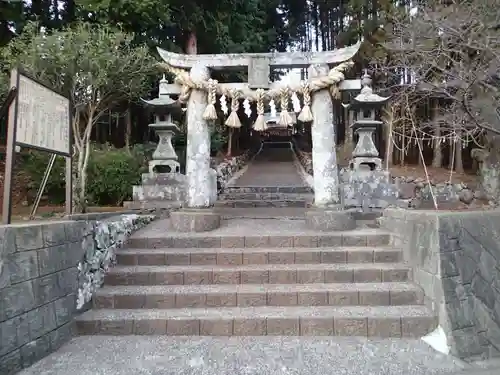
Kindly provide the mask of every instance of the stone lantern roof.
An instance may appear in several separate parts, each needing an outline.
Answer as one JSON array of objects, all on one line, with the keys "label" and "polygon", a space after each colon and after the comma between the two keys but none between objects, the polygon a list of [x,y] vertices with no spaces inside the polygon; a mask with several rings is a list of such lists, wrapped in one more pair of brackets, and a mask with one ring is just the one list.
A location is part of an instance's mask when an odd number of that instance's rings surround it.
[{"label": "stone lantern roof", "polygon": [[164,74],[162,78],[159,82],[159,90],[158,97],[153,99],[148,100],[141,98],[141,101],[155,113],[158,114],[163,114],[167,113],[172,114],[178,114],[181,110],[181,106],[179,102],[171,98],[168,92],[168,82]]},{"label": "stone lantern roof", "polygon": [[351,105],[350,103],[349,109],[355,110],[359,110],[375,108],[379,108],[383,106],[391,97],[383,97],[373,92],[372,84],[372,80],[365,69],[365,73],[361,80],[362,89],[358,95],[353,99]]}]

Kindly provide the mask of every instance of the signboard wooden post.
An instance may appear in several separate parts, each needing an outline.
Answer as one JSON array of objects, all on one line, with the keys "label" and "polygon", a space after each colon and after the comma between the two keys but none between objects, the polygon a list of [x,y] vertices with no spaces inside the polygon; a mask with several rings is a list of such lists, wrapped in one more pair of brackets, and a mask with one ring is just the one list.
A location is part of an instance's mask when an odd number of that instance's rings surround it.
[{"label": "signboard wooden post", "polygon": [[16,147],[30,148],[66,157],[66,213],[71,215],[72,207],[72,168],[71,164],[72,142],[72,133],[71,128],[72,113],[71,102],[69,98],[59,93],[33,77],[21,69],[14,69],[11,74],[11,87],[16,87],[17,92],[9,110],[5,171],[4,186],[3,215],[3,224],[10,224],[12,213],[12,178]]}]

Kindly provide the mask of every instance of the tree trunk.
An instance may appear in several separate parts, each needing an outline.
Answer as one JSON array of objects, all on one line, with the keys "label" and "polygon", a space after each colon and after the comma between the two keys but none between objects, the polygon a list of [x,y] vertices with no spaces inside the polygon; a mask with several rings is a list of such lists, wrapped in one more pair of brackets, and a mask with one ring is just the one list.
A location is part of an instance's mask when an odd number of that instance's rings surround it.
[{"label": "tree trunk", "polygon": [[386,166],[388,170],[393,164],[393,158],[394,146],[393,133],[394,115],[394,111],[391,107],[386,109],[388,115],[385,122],[385,129],[384,140],[386,143],[386,151],[385,156]]},{"label": "tree trunk", "polygon": [[424,145],[422,139],[418,138],[420,139],[417,139],[417,147],[416,145],[417,150],[418,164],[419,166],[423,166],[425,163],[425,161],[423,159],[423,154],[424,156],[423,149]]},{"label": "tree trunk", "polygon": [[76,206],[77,212],[84,213],[86,212],[87,204],[86,188],[87,176],[87,169],[90,153],[90,142],[92,129],[94,122],[94,109],[89,109],[88,117],[86,127],[83,135],[80,139],[79,144],[77,168],[77,181],[74,182],[77,184],[77,199]]},{"label": "tree trunk", "polygon": [[233,133],[234,129],[230,127],[229,126],[228,133],[228,143],[226,157],[229,158],[232,156],[232,149],[233,137]]},{"label": "tree trunk", "polygon": [[354,122],[354,112],[348,109],[347,114],[347,122],[345,129],[344,150],[344,152],[348,155],[344,155],[348,158],[352,157],[352,153],[355,147],[353,139],[353,131],[352,126]]},{"label": "tree trunk", "polygon": [[450,133],[449,146],[449,169],[451,170],[455,170],[455,162],[456,144],[454,140],[454,139]]},{"label": "tree trunk", "polygon": [[80,172],[79,181],[80,186],[79,189],[79,202],[81,210],[81,213],[85,213],[87,209],[87,202],[86,198],[87,198],[86,192],[87,172],[88,163],[90,154],[90,136],[84,140],[85,144],[84,149],[85,150],[83,160],[83,164],[82,168]]},{"label": "tree trunk", "polygon": [[195,55],[197,54],[197,39],[195,31],[189,31],[185,49],[186,53],[186,54]]},{"label": "tree trunk", "polygon": [[486,199],[497,204],[500,202],[500,137],[491,135],[487,141],[488,143],[485,149],[475,149],[471,151],[471,156],[480,163],[480,176],[481,187]]},{"label": "tree trunk", "polygon": [[125,142],[125,146],[129,155],[131,152],[131,147],[130,142],[131,138],[132,126],[131,109],[129,108],[126,113],[126,123]]},{"label": "tree trunk", "polygon": [[403,123],[403,128],[401,136],[401,140],[400,161],[400,165],[403,166],[405,165],[405,152],[406,146],[405,141],[405,135],[406,127],[404,121]]},{"label": "tree trunk", "polygon": [[320,42],[319,33],[320,26],[319,25],[318,5],[314,3],[312,5],[313,13],[314,25],[313,25],[315,29],[315,37],[314,35],[315,41],[315,47],[316,51],[319,51]]},{"label": "tree trunk", "polygon": [[321,36],[322,50],[324,51],[328,51],[326,29],[327,28],[326,21],[326,10],[323,4],[321,5],[320,6],[320,11],[321,31]]},{"label": "tree trunk", "polygon": [[433,133],[434,137],[433,144],[433,156],[432,167],[438,168],[442,168],[442,159],[443,159],[441,143],[441,129],[440,122],[436,121],[438,113],[438,104],[437,100],[433,102],[432,109],[432,113],[431,115],[433,119]]},{"label": "tree trunk", "polygon": [[464,173],[463,162],[462,152],[463,153],[462,131],[461,129],[457,129],[456,133],[457,135],[457,139],[455,145],[456,150],[455,151],[455,170],[460,173]]}]

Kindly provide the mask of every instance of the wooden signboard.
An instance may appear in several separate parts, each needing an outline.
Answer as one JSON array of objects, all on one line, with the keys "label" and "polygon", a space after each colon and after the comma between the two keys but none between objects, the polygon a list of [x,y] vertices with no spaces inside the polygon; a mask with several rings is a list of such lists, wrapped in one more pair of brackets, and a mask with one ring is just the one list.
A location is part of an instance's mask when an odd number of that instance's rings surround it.
[{"label": "wooden signboard", "polygon": [[[12,190],[12,174],[16,147],[27,148],[48,152],[54,155],[51,165],[57,154],[66,157],[66,212],[70,215],[72,202],[71,190],[71,166],[72,134],[71,130],[72,108],[70,99],[54,90],[30,75],[21,69],[14,69],[11,73],[11,87],[15,87],[17,92],[10,106],[9,110],[4,189],[3,214],[3,223],[8,225],[11,221],[12,206],[11,202]],[[50,171],[49,167],[46,172],[46,180]]]}]

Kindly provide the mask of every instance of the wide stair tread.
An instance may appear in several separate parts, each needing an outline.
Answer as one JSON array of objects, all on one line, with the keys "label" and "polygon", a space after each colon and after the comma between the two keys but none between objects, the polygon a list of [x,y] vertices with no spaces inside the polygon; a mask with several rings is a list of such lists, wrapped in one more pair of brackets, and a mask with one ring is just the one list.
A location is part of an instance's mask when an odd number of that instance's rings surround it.
[{"label": "wide stair tread", "polygon": [[245,336],[268,335],[283,335],[292,336],[305,335],[376,336],[404,337],[424,335],[435,326],[435,319],[426,307],[419,305],[409,306],[287,306],[230,307],[218,308],[152,309],[99,309],[87,311],[76,319],[77,327],[80,334],[100,334],[117,335],[140,334],[204,335],[241,335]]},{"label": "wide stair tread", "polygon": [[254,207],[257,208],[263,208],[268,207],[277,208],[288,207],[301,208],[310,206],[312,204],[312,200],[304,199],[257,199],[235,200],[228,199],[224,200],[219,200],[215,203],[215,207],[248,208]]},{"label": "wide stair tread", "polygon": [[231,284],[209,285],[194,285],[112,286],[106,286],[96,292],[94,307],[99,308],[112,308],[125,309],[148,308],[224,307],[239,306],[306,306],[339,305],[378,305],[382,306],[391,305],[410,305],[422,303],[423,297],[422,290],[414,284],[410,283],[388,282],[384,283],[290,284]]},{"label": "wide stair tread", "polygon": [[218,195],[219,200],[312,200],[314,199],[314,195],[309,193],[250,193],[242,192],[244,193],[235,192],[230,193],[222,193]]},{"label": "wide stair tread", "polygon": [[237,208],[233,207],[214,207],[214,211],[220,214],[222,219],[271,219],[282,218],[298,220],[304,220],[307,208],[305,207],[241,207]]},{"label": "wide stair tread", "polygon": [[143,295],[152,294],[170,294],[175,293],[179,294],[202,293],[263,293],[286,292],[294,293],[307,292],[351,292],[355,291],[370,292],[388,292],[393,291],[398,292],[417,291],[421,290],[415,285],[410,283],[400,282],[383,282],[379,283],[326,283],[304,284],[264,284],[260,285],[254,284],[213,284],[183,285],[163,285],[141,286],[126,285],[112,286],[105,286],[97,291],[97,295],[132,295],[139,294]]},{"label": "wide stair tread", "polygon": [[349,246],[351,247],[279,248],[270,248],[266,247],[256,248],[190,248],[124,249],[117,252],[118,263],[122,265],[183,265],[210,264],[214,265],[241,264],[275,264],[286,263],[290,264],[313,263],[387,263],[400,261],[402,254],[401,250],[393,247],[385,246]]},{"label": "wide stair tread", "polygon": [[256,264],[234,265],[183,265],[161,266],[150,265],[124,266],[117,266],[109,270],[108,274],[117,273],[133,273],[154,272],[173,271],[171,272],[187,271],[238,270],[242,271],[247,270],[309,270],[307,269],[322,270],[328,269],[335,270],[377,269],[385,270],[398,269],[409,269],[409,267],[403,263],[391,263],[387,264],[383,263],[323,263],[313,264],[309,263],[291,264]]},{"label": "wide stair tread", "polygon": [[105,283],[109,285],[154,285],[211,284],[288,284],[303,283],[307,284],[316,283],[361,282],[393,282],[408,281],[411,270],[406,265],[398,263],[367,263],[305,264],[217,265],[146,266],[118,266],[110,270],[105,277]]}]

